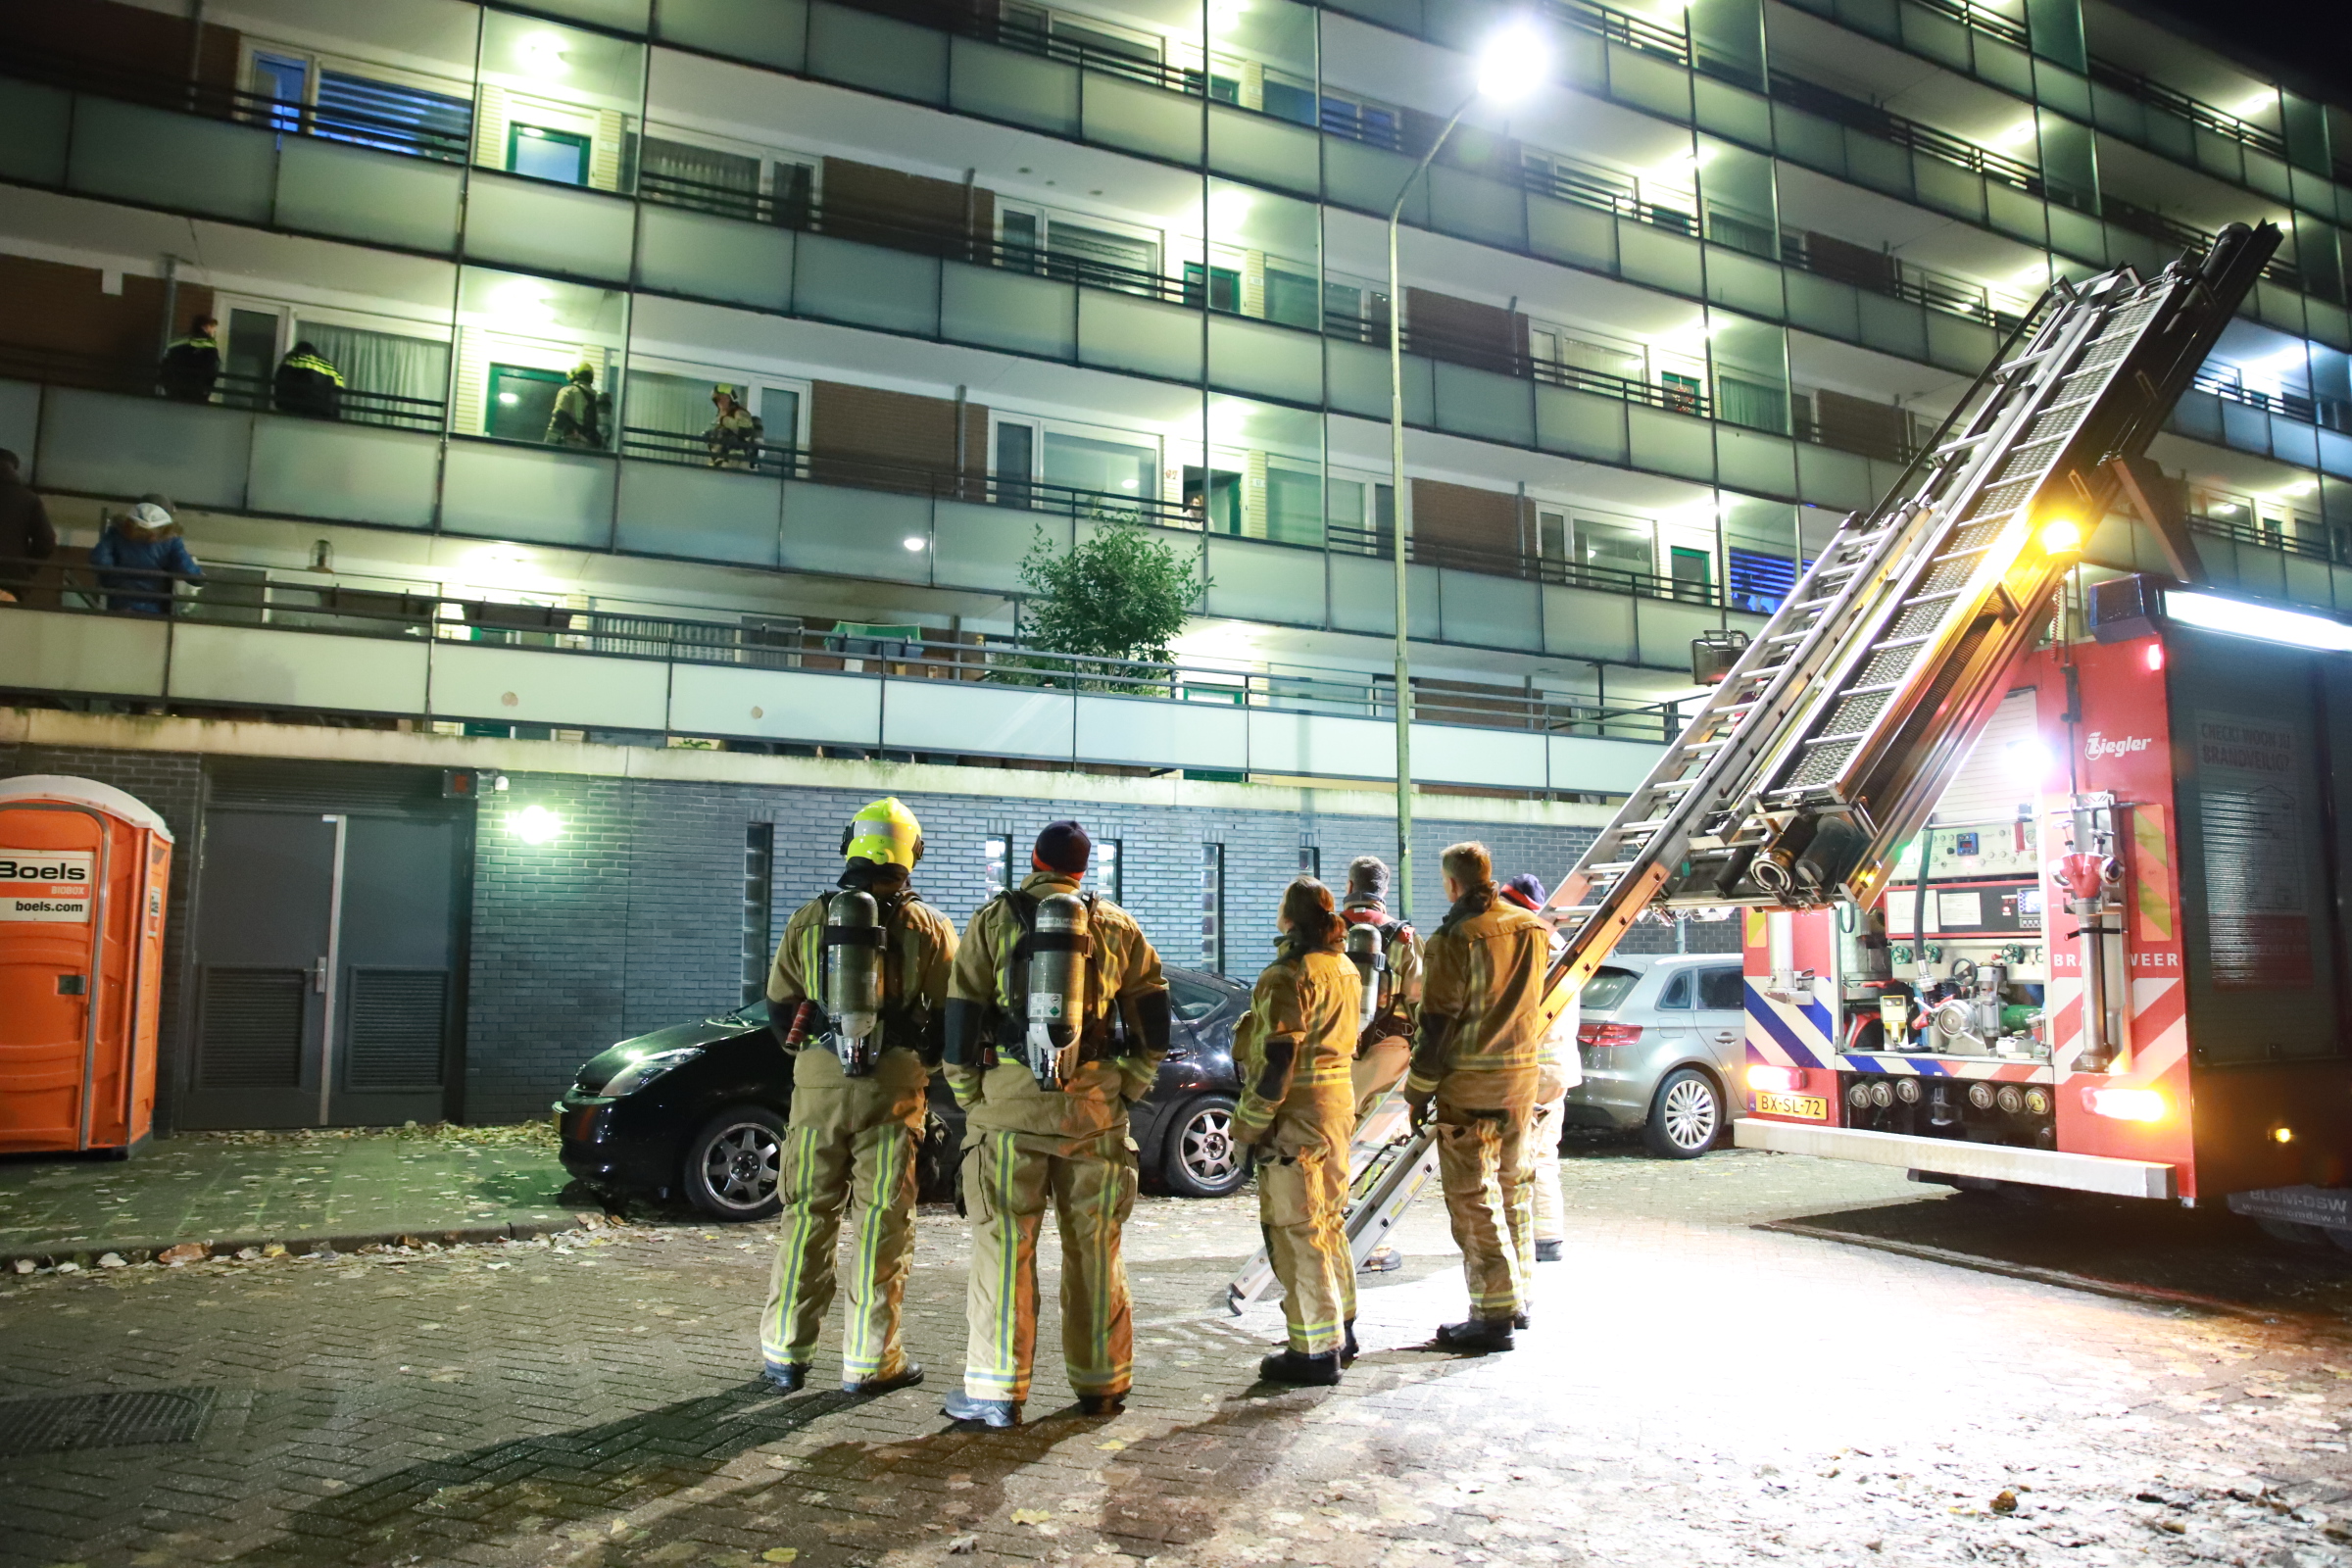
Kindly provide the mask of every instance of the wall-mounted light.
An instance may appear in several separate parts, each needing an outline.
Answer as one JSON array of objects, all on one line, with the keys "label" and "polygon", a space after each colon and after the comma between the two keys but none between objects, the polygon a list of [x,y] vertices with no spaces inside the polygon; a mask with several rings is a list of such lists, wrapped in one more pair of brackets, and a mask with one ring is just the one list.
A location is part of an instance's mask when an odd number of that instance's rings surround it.
[{"label": "wall-mounted light", "polygon": [[547,844],[562,835],[563,825],[561,816],[544,806],[532,805],[509,815],[508,824],[511,831],[525,843],[535,846]]},{"label": "wall-mounted light", "polygon": [[904,548],[909,552],[920,552],[926,548],[926,540],[920,536],[907,536],[903,541]]},{"label": "wall-mounted light", "polygon": [[565,39],[554,32],[542,31],[526,34],[516,42],[515,51],[518,62],[524,72],[533,75],[548,77],[565,74],[570,70],[565,54]]}]

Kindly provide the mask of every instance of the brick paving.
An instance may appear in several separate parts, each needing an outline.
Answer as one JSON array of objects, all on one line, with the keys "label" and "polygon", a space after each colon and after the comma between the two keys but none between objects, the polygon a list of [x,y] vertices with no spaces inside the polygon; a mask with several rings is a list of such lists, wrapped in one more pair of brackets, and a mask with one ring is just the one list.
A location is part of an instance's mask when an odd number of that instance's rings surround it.
[{"label": "brick paving", "polygon": [[[109,1249],[133,1261],[180,1243],[283,1243],[305,1239],[395,1236],[405,1232],[541,1230],[572,1222],[562,1196],[569,1179],[559,1164],[551,1126],[530,1124],[515,1127],[332,1130],[281,1133],[196,1133],[151,1144],[126,1160],[36,1156],[0,1157],[0,1257],[74,1258],[85,1264]],[[602,1210],[592,1198],[574,1206]]]},{"label": "brick paving", "polygon": [[[187,1445],[70,1450],[0,1461],[0,1564],[707,1564],[713,1568],[951,1568],[972,1563],[1171,1568],[1736,1563],[2221,1563],[2304,1568],[2352,1560],[2352,1330],[2325,1288],[2352,1267],[2328,1253],[2275,1255],[2180,1214],[2184,1250],[2240,1250],[2247,1311],[2156,1306],[1754,1227],[1781,1219],[1910,1237],[1955,1250],[2054,1250],[2081,1217],[2061,1207],[1989,1209],[1865,1168],[1748,1153],[1665,1165],[1596,1143],[1570,1166],[1570,1260],[1544,1268],[1537,1325],[1514,1354],[1461,1359],[1416,1348],[1463,1299],[1440,1212],[1424,1204],[1403,1228],[1407,1268],[1367,1285],[1360,1327],[1368,1351],[1339,1390],[1277,1392],[1251,1385],[1279,1310],[1223,1317],[1215,1294],[1255,1238],[1251,1201],[1144,1200],[1129,1238],[1139,1318],[1137,1394],[1122,1417],[1082,1420],[1061,1399],[1051,1294],[1032,1425],[1004,1435],[952,1430],[935,1408],[961,1348],[962,1223],[944,1208],[920,1216],[909,1337],[935,1383],[869,1401],[766,1393],[750,1375],[769,1230],[641,1222],[502,1246],[0,1278],[0,1384],[14,1396],[198,1386],[218,1391],[204,1434]],[[2104,1271],[2167,1283],[2163,1220],[2147,1210],[2138,1251],[2110,1247]],[[2211,1257],[2196,1278],[2209,1293],[2236,1288]]]}]

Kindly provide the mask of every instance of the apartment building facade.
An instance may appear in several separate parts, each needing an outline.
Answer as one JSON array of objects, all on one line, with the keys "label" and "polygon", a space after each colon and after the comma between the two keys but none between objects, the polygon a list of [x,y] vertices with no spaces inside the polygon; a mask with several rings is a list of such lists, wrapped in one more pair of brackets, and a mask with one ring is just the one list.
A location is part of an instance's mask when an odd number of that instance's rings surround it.
[{"label": "apartment building facade", "polygon": [[[1467,825],[1508,818],[1547,877],[1674,727],[1692,637],[1749,628],[1777,604],[1837,519],[1886,488],[2049,283],[2124,264],[2160,267],[2230,220],[2278,221],[2289,242],[2152,454],[2177,484],[2216,581],[2259,599],[2352,612],[2352,321],[2341,229],[2352,224],[2352,119],[2100,0],[1703,0],[1685,9],[1544,1],[1016,5],[1012,0],[71,0],[12,12],[0,60],[0,444],[22,455],[68,537],[68,570],[0,619],[0,690],[61,716],[92,769],[182,760],[189,829],[220,808],[442,821],[468,846],[382,853],[449,867],[439,989],[384,981],[373,1011],[406,1104],[508,1114],[573,1040],[686,1004],[666,983],[624,988],[593,1024],[524,1021],[564,988],[509,958],[531,920],[484,893],[535,779],[603,777],[622,753],[719,750],[645,776],[614,843],[664,817],[664,790],[697,828],[700,860],[762,863],[778,889],[804,818],[837,805],[810,767],[921,768],[935,798],[1004,831],[956,832],[956,878],[1018,836],[991,800],[1115,802],[1174,778],[1257,814],[1239,837],[1165,797],[1167,831],[1127,871],[1175,902],[1161,943],[1241,970],[1211,888],[1268,888],[1302,865],[1301,803],[1393,779],[1394,539],[1409,557],[1417,778]],[[1118,520],[1197,557],[1209,583],[1174,666],[1071,667],[1021,641],[1022,561]],[[217,1121],[266,1077],[307,1107],[351,1020],[207,1003],[212,971],[286,967],[189,949],[173,1015],[188,1125]],[[159,617],[106,614],[106,596],[71,573],[104,514],[147,493],[171,500],[208,574]],[[1508,111],[1474,105],[1402,207],[1401,298],[1391,298],[1384,219],[1420,157],[1467,92],[1481,39],[1531,18],[1549,43],[1551,82]],[[733,898],[657,914],[700,956],[677,973],[731,1001],[743,956]],[[220,377],[201,397],[157,396],[157,355],[197,315],[219,319]],[[344,380],[336,418],[306,416],[272,394],[281,358],[308,343]],[[1394,317],[1405,343],[1406,494],[1393,493],[1387,339]],[[444,804],[433,779],[497,750],[509,799]],[[2161,558],[2120,517],[2099,530],[2090,559],[2113,568]],[[541,1063],[464,1104],[464,1084],[514,1058]],[[693,767],[734,769],[720,808]],[[362,776],[410,768],[383,805]]]}]

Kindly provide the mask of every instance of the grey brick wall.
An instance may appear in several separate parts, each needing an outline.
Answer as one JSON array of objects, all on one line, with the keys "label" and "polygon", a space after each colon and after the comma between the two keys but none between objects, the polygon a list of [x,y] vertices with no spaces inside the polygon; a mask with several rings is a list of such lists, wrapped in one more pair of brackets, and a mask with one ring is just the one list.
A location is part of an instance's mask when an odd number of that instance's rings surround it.
[{"label": "grey brick wall", "polygon": [[172,1124],[175,1094],[173,1066],[179,1058],[175,1043],[184,1037],[186,1020],[182,981],[191,928],[192,896],[195,886],[202,778],[199,759],[188,754],[114,751],[15,745],[0,747],[0,778],[25,774],[59,774],[92,779],[126,791],[158,812],[173,832],[175,845],[166,914],[165,968],[159,1017],[160,1054],[156,1126],[167,1130]]},{"label": "grey brick wall", "polygon": [[[466,1116],[489,1122],[539,1115],[584,1058],[611,1042],[734,1004],[741,960],[740,881],[745,825],[775,823],[774,928],[839,871],[839,827],[870,796],[853,791],[599,779],[514,773],[506,795],[484,799],[475,879]],[[1016,867],[1026,868],[1029,844],[1046,821],[1075,815],[1096,839],[1121,841],[1122,898],[1168,963],[1202,967],[1201,844],[1224,848],[1224,969],[1251,977],[1267,957],[1281,889],[1297,872],[1302,836],[1317,846],[1325,878],[1337,884],[1355,854],[1393,855],[1394,830],[1380,819],[1302,812],[1074,805],[1040,797],[907,795],[927,838],[917,888],[960,926],[989,894],[983,843],[1001,827],[1009,831]],[[1532,868],[1548,883],[1566,871],[1592,835],[1586,830],[1461,822],[1432,815],[1415,822],[1416,916],[1426,928],[1442,913],[1437,858],[1446,844],[1472,837],[1488,844],[1504,873]],[[544,846],[522,844],[504,819],[535,803],[564,816],[563,835]]]}]

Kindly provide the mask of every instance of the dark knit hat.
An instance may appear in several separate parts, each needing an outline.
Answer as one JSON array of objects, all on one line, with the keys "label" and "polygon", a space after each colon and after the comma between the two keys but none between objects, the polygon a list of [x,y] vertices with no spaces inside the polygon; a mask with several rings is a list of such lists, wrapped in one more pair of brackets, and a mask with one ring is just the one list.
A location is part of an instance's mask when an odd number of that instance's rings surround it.
[{"label": "dark knit hat", "polygon": [[1528,899],[1534,907],[1541,908],[1547,899],[1547,891],[1542,881],[1532,873],[1522,872],[1507,879],[1505,886],[1516,891]]},{"label": "dark knit hat", "polygon": [[1087,868],[1091,853],[1091,840],[1081,825],[1074,820],[1063,819],[1048,824],[1039,834],[1033,850],[1033,858],[1041,867],[1073,876],[1082,875]]},{"label": "dark knit hat", "polygon": [[1391,885],[1391,872],[1389,866],[1377,857],[1367,855],[1355,858],[1348,866],[1347,898],[1385,901]]}]

